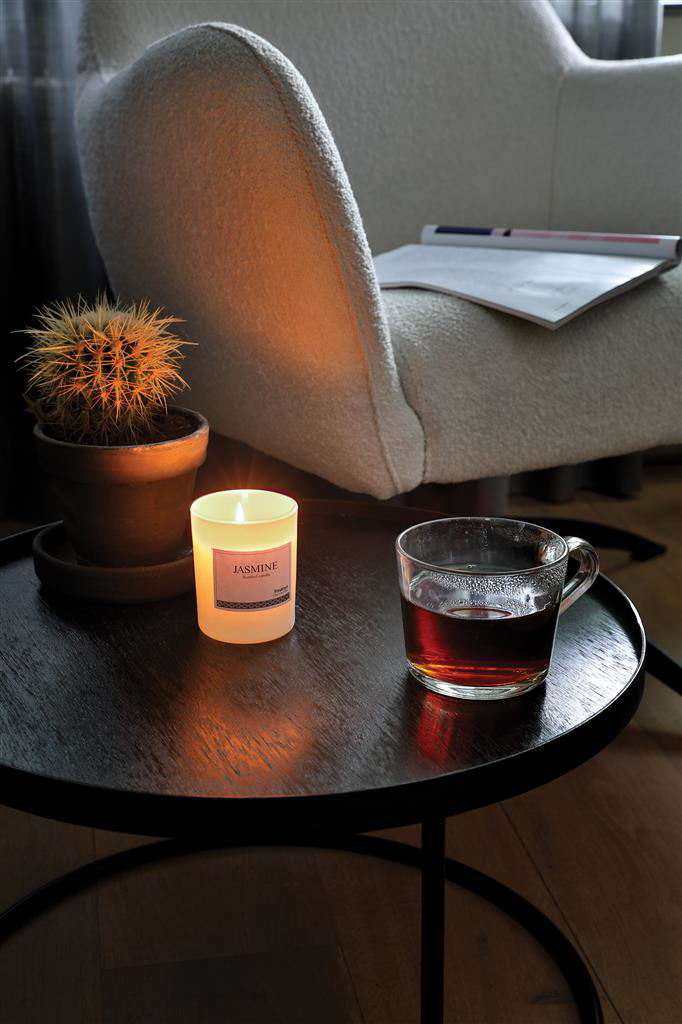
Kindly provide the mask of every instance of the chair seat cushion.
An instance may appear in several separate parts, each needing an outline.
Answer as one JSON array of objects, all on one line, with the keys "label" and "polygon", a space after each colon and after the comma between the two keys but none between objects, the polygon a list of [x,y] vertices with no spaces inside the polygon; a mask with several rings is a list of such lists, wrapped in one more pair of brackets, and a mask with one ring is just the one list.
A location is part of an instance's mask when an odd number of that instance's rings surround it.
[{"label": "chair seat cushion", "polygon": [[554,332],[524,320],[447,295],[418,289],[388,289],[381,292],[405,397],[421,420],[425,436],[425,482],[451,483],[600,458],[682,441],[682,267],[678,267],[583,314]]}]

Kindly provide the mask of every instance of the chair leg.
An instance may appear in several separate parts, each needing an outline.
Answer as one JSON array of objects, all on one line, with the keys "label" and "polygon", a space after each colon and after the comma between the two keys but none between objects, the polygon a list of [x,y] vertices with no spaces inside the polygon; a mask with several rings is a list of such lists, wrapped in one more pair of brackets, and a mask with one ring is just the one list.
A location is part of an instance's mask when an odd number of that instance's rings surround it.
[{"label": "chair leg", "polygon": [[394,501],[399,504],[457,515],[488,516],[505,516],[509,493],[510,477],[501,476],[451,484],[423,484],[409,493],[398,496]]}]

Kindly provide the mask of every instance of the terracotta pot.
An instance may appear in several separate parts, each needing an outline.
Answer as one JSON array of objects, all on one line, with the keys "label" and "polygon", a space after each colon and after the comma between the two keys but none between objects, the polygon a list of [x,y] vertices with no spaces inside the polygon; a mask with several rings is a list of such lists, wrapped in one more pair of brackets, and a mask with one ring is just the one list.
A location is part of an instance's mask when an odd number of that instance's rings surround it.
[{"label": "terracotta pot", "polygon": [[50,479],[67,535],[79,559],[93,565],[127,567],[164,563],[174,560],[180,551],[194,489],[196,471],[205,459],[209,428],[205,417],[190,410],[174,407],[169,412],[182,413],[195,424],[195,430],[177,439],[136,446],[96,446],[63,442],[50,437],[37,424],[34,434],[40,464]]}]

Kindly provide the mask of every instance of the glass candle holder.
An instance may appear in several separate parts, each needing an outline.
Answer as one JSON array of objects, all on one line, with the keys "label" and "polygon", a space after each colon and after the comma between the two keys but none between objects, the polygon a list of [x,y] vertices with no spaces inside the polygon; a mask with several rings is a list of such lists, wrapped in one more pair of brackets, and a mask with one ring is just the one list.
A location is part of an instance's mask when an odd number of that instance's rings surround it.
[{"label": "glass candle holder", "polygon": [[247,489],[217,492],[205,495],[195,500],[190,508],[193,545],[198,623],[203,634],[220,641],[241,644],[266,642],[283,636],[293,628],[295,617],[297,536],[298,505],[292,498],[274,492]]}]

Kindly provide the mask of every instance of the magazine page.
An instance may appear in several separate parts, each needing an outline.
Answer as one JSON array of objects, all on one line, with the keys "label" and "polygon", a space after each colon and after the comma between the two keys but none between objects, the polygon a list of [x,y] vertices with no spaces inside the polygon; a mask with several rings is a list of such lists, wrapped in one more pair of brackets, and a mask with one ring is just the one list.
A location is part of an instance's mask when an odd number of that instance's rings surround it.
[{"label": "magazine page", "polygon": [[407,245],[374,258],[378,281],[381,287],[419,287],[441,291],[523,317],[554,330],[588,307],[606,299],[673,265],[673,261],[630,256],[611,256],[598,253],[582,253],[472,246],[418,244]]}]

